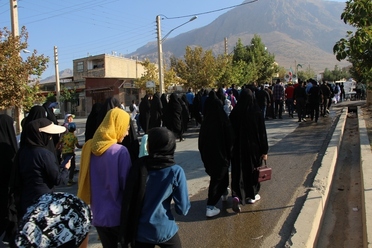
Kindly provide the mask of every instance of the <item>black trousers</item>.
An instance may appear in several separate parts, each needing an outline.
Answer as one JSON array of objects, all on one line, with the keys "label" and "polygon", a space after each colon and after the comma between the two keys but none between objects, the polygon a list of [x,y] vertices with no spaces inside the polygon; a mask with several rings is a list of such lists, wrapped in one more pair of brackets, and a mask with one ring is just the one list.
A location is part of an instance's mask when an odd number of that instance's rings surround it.
[{"label": "black trousers", "polygon": [[96,226],[96,229],[102,244],[103,248],[116,248],[118,247],[119,237],[119,232],[120,228],[119,226],[115,227],[100,227]]},{"label": "black trousers", "polygon": [[67,154],[62,154],[62,160],[64,160],[67,156],[72,155],[73,157],[71,158],[70,165],[71,163],[69,170],[69,180],[73,180],[74,176],[75,168],[76,168],[76,164],[75,153],[65,153]]},{"label": "black trousers", "polygon": [[229,174],[228,167],[224,168],[223,168],[219,175],[215,176],[210,176],[210,182],[208,192],[208,196],[207,205],[210,206],[215,206],[218,202],[223,194],[225,194],[226,190],[229,185]]},{"label": "black trousers", "polygon": [[298,120],[301,121],[304,117],[305,119],[306,111],[306,102],[304,98],[297,98],[296,101],[296,111],[298,115]]},{"label": "black trousers", "polygon": [[[315,117],[315,121],[317,121],[319,116],[319,108],[320,104],[317,102],[313,102],[309,104],[310,106],[309,105],[310,109],[310,115],[312,121],[314,118]],[[314,115],[315,113],[315,116]]]},{"label": "black trousers", "polygon": [[275,109],[274,118],[276,118],[279,113],[279,118],[282,118],[283,106],[283,100],[275,100]]}]

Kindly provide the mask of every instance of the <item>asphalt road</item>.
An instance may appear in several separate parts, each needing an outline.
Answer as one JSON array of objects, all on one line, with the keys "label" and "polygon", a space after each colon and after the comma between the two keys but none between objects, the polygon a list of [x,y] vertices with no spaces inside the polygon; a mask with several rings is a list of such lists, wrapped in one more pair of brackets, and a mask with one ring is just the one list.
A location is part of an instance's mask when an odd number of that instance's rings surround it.
[{"label": "asphalt road", "polygon": [[[190,128],[185,136],[186,140],[182,142],[177,142],[177,147],[175,157],[176,162],[184,168],[188,182],[189,193],[192,204],[189,214],[185,216],[175,216],[180,228],[179,233],[184,247],[283,247],[291,234],[293,225],[305,199],[306,193],[312,182],[317,169],[320,165],[321,158],[327,146],[335,124],[340,113],[336,110],[331,112],[330,117],[321,117],[317,123],[311,122],[297,123],[297,118],[290,118],[285,114],[283,119],[269,120],[266,123],[270,149],[268,155],[268,165],[273,168],[273,180],[262,183],[260,194],[262,198],[256,204],[243,206],[241,214],[235,214],[231,208],[231,196],[225,204],[221,202],[216,205],[221,209],[220,215],[210,219],[205,218],[207,191],[209,179],[205,172],[197,146],[198,128]],[[84,141],[83,135],[85,119],[74,119],[78,127],[77,133],[79,140]],[[88,247],[101,247],[94,228],[92,228]],[[68,191],[76,194],[77,185],[70,187],[58,187],[57,191]],[[80,150],[77,155],[79,161]]]}]

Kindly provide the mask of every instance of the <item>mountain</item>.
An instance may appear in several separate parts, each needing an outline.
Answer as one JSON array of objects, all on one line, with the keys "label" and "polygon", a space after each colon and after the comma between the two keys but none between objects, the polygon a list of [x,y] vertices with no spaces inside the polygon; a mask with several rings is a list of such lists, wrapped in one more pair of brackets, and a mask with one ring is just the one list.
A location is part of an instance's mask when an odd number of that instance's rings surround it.
[{"label": "mountain", "polygon": [[[208,25],[179,35],[168,39],[163,42],[163,52],[165,61],[169,61],[170,56],[183,57],[186,46],[199,46],[206,50],[212,50],[214,54],[223,54],[225,49],[224,40],[226,36],[228,45],[228,53],[232,52],[239,38],[244,45],[248,45],[255,34],[259,35],[270,53],[274,54],[279,65],[288,68],[294,68],[298,64],[311,68],[317,72],[322,72],[325,68],[333,69],[336,65],[340,68],[350,65],[347,61],[338,62],[332,51],[334,45],[339,39],[344,38],[348,30],[354,30],[351,26],[345,24],[340,17],[345,7],[345,3],[319,0],[260,0],[253,3],[236,7],[220,16]],[[157,63],[157,42],[153,41],[126,56],[137,56],[141,60],[147,58],[151,61]]]},{"label": "mountain", "polygon": [[[59,71],[59,78],[62,79],[67,77],[71,77],[73,76],[73,72],[72,69],[65,69],[61,71]],[[51,76],[50,76],[41,80],[40,79],[40,84],[52,82],[56,82],[56,80],[55,75]]]}]

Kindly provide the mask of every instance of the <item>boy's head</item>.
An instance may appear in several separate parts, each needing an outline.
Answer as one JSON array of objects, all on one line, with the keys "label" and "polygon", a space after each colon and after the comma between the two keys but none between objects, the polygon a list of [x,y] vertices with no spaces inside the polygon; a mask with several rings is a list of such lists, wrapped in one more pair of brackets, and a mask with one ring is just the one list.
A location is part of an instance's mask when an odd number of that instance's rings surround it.
[{"label": "boy's head", "polygon": [[76,124],[72,122],[70,123],[69,123],[67,128],[69,132],[74,132],[76,129]]},{"label": "boy's head", "polygon": [[75,115],[71,114],[67,114],[66,113],[65,118],[64,122],[66,123],[70,123],[73,122],[73,118],[75,118]]}]

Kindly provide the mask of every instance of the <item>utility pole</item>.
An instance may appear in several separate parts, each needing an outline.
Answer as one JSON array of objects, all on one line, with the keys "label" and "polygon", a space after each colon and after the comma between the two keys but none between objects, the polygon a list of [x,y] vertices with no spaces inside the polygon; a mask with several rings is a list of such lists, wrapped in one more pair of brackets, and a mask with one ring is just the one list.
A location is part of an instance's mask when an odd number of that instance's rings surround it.
[{"label": "utility pole", "polygon": [[19,32],[18,15],[18,7],[17,0],[10,0],[10,7],[11,19],[12,33],[14,37],[19,36]]},{"label": "utility pole", "polygon": [[164,84],[163,59],[162,43],[161,30],[161,18],[158,14],[156,17],[157,28],[157,32],[158,50],[158,59],[159,83],[159,88],[160,94],[164,93]]},{"label": "utility pole", "polygon": [[56,88],[56,100],[59,106],[61,112],[64,116],[63,108],[62,110],[62,104],[60,104],[60,81],[59,76],[58,59],[58,51],[57,46],[54,46],[54,54],[55,70]]},{"label": "utility pole", "polygon": [[[19,36],[19,32],[18,15],[18,7],[17,0],[10,0],[10,5],[11,21],[12,33],[13,37],[15,37]],[[18,134],[22,132],[21,121],[23,117],[23,114],[22,107],[19,107],[15,106],[14,111],[14,118],[16,125],[16,133]]]},{"label": "utility pole", "polygon": [[228,53],[227,40],[227,36],[226,38],[225,36],[224,41],[225,55],[229,54]]}]

